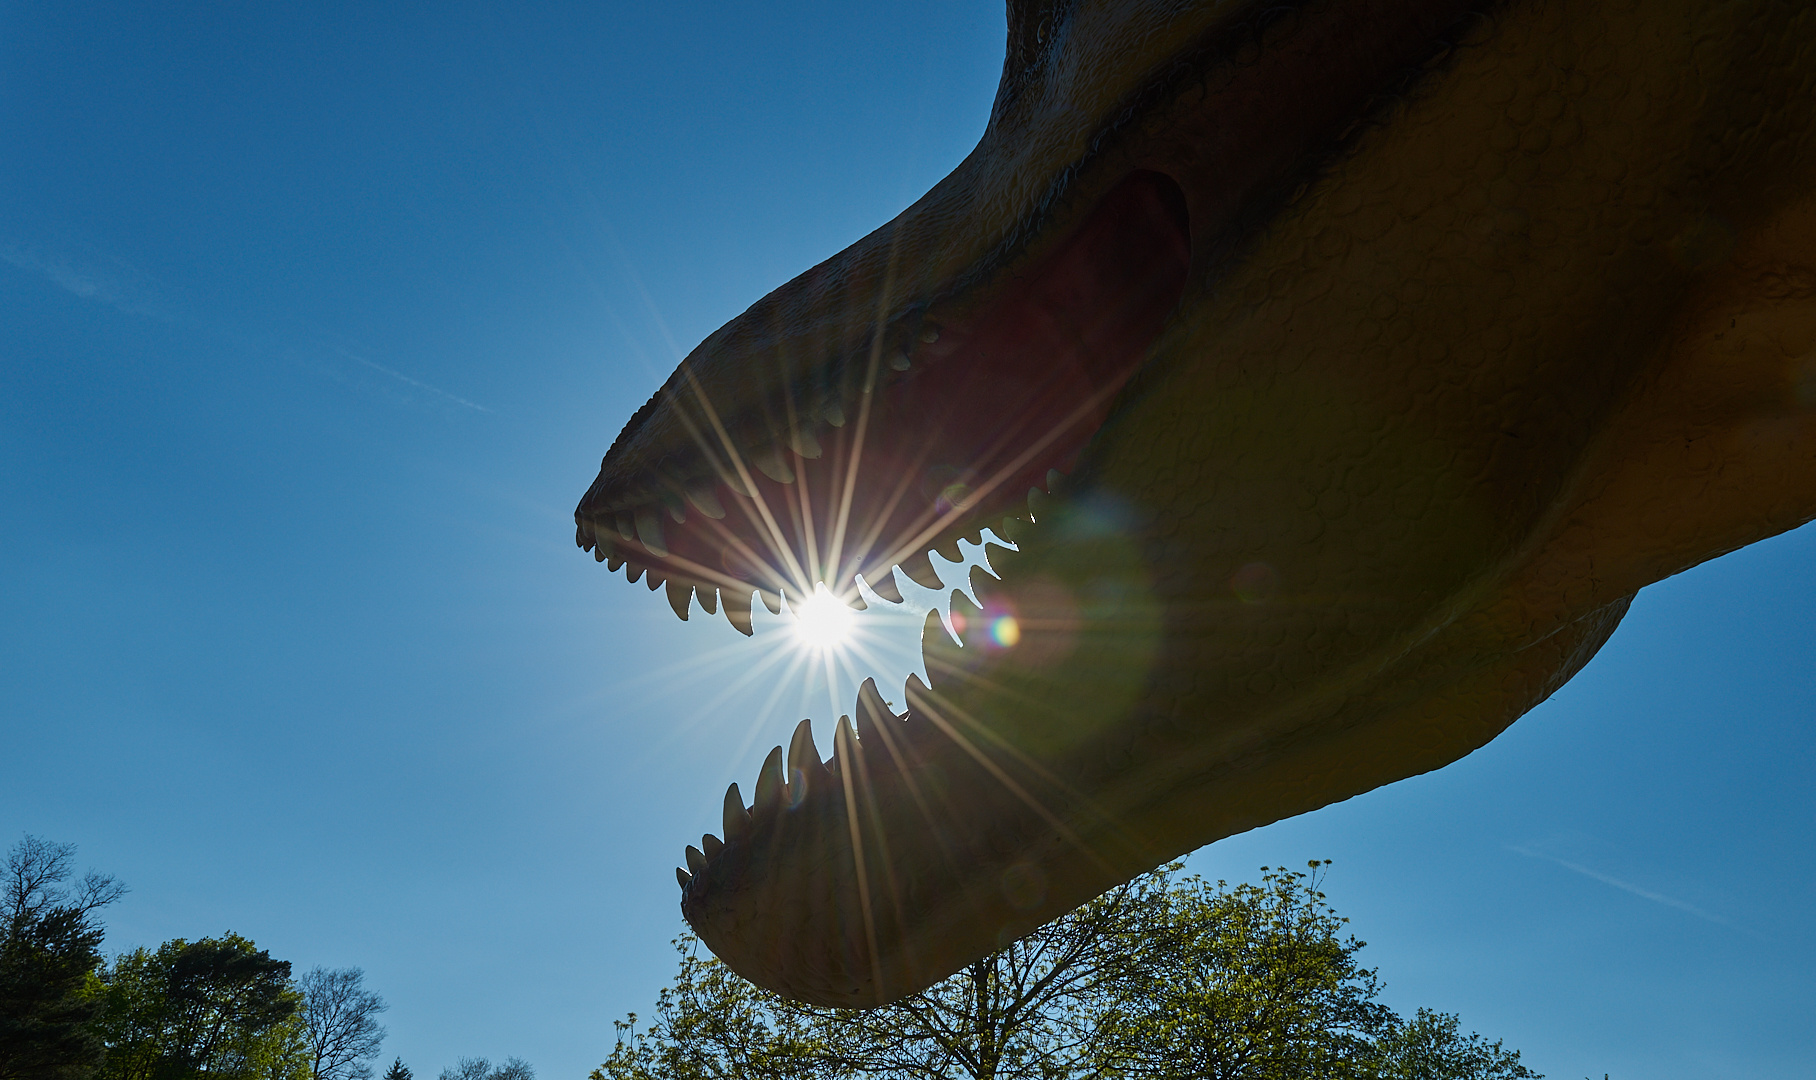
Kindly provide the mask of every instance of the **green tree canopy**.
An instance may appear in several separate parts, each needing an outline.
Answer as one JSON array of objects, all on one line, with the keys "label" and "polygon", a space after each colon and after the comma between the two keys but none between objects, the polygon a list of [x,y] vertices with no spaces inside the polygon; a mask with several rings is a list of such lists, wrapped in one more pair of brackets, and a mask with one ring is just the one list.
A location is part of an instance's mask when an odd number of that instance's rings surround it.
[{"label": "green tree canopy", "polygon": [[103,975],[102,1011],[95,1025],[109,1047],[103,1076],[108,1080],[305,1080],[309,1075],[309,1047],[298,1014],[303,998],[290,984],[290,963],[274,959],[247,939],[230,932],[218,938],[168,941],[154,952],[142,948],[120,955]]},{"label": "green tree canopy", "polygon": [[1510,1049],[1460,1032],[1456,1016],[1422,1010],[1409,1022],[1378,1001],[1380,979],[1356,960],[1361,947],[1319,891],[1323,862],[1301,872],[1263,868],[1262,885],[1210,883],[1169,866],[1112,891],[916,996],[872,1010],[829,1009],[789,1002],[744,981],[686,936],[677,939],[680,973],[658,996],[653,1023],[641,1030],[635,1013],[617,1024],[618,1043],[590,1080],[912,1080],[1136,1080],[1538,1080]]},{"label": "green tree canopy", "polygon": [[103,1058],[103,1045],[90,1025],[97,1008],[88,985],[102,961],[98,950],[104,935],[96,912],[125,893],[124,886],[110,877],[91,872],[71,887],[74,847],[26,836],[8,852],[0,893],[0,1080],[81,1080],[94,1072]]}]

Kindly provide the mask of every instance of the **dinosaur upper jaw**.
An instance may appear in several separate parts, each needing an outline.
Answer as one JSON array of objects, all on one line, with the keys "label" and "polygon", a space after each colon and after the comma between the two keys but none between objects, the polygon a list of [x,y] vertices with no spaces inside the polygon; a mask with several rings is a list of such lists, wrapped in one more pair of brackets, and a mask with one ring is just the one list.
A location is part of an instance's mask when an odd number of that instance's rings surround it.
[{"label": "dinosaur upper jaw", "polygon": [[819,580],[856,604],[855,575],[895,600],[890,566],[935,586],[927,549],[957,557],[956,542],[1023,510],[1023,497],[1053,469],[1068,471],[1173,313],[1189,275],[1230,259],[1384,96],[1402,87],[1463,28],[1459,0],[1210,6],[1181,15],[1122,4],[1077,10],[1068,21],[1036,10],[1012,19],[1010,59],[989,130],[961,166],[897,219],[781,288],[705,340],[622,430],[576,511],[577,544],[667,594],[682,618],[693,594],[747,632],[752,589],[774,609],[785,594],[808,595]]},{"label": "dinosaur upper jaw", "polygon": [[[579,541],[601,560],[627,561],[632,579],[647,569],[651,589],[665,580],[682,616],[695,589],[709,609],[717,589],[735,626],[748,633],[748,603],[753,588],[774,606],[783,594],[799,600],[823,580],[851,601],[856,574],[897,600],[889,568],[898,563],[923,584],[936,584],[925,551],[1000,521],[1051,468],[1068,466],[1108,413],[1114,394],[1138,367],[1179,296],[1190,262],[1185,206],[1177,185],[1161,174],[1141,170],[1123,178],[1062,241],[1018,262],[982,297],[912,298],[893,320],[863,319],[866,308],[890,306],[889,270],[847,317],[834,269],[819,267],[702,345],[620,438],[578,511]],[[763,317],[772,306],[832,306],[834,326],[772,339]],[[764,342],[752,351],[728,351],[722,339],[755,336]],[[803,354],[821,363],[799,371]]]}]

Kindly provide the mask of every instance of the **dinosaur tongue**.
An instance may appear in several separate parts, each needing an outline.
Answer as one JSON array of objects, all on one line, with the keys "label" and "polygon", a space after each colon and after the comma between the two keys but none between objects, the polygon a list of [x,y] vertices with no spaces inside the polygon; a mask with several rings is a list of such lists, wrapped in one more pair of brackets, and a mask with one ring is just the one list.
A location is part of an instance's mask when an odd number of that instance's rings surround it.
[{"label": "dinosaur tongue", "polygon": [[1115,393],[1139,366],[1182,291],[1190,260],[1184,195],[1173,179],[1156,172],[1136,172],[1111,191],[1077,231],[972,308],[932,308],[907,342],[879,344],[860,361],[862,386],[823,424],[790,419],[780,445],[720,463],[721,484],[689,502],[590,517],[598,487],[581,506],[581,541],[586,546],[589,521],[599,523],[600,551],[650,570],[650,588],[667,579],[679,613],[696,583],[709,611],[713,586],[723,587],[728,617],[746,631],[749,589],[806,594],[819,579],[850,596],[850,577],[858,572],[887,596],[895,592],[887,571],[893,564],[925,579],[927,548],[979,528],[1012,507],[1053,467],[1066,467],[1107,417]]}]

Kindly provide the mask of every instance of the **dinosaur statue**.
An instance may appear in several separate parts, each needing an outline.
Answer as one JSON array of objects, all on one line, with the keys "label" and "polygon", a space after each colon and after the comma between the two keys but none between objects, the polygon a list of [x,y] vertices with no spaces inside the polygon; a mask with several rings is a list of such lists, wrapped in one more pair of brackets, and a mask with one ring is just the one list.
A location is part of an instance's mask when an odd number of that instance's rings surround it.
[{"label": "dinosaur statue", "polygon": [[727,792],[723,840],[708,835],[680,873],[683,914],[713,951],[747,978],[800,1001],[862,1007],[908,995],[1114,885],[1203,844],[1442,766],[1482,746],[1589,662],[1643,586],[1816,517],[1816,5],[1782,0],[1009,0],[1007,58],[986,133],[957,169],[893,221],[777,290],[705,340],[622,430],[576,512],[578,545],[688,613],[694,601],[748,633],[753,593],[773,609],[823,582],[850,603],[901,597],[893,572],[947,589],[928,557],[990,528],[1015,546],[990,546],[959,648],[932,622],[923,637],[931,687],[911,678],[900,715],[867,683],[824,762],[805,723],[761,765],[751,805]]}]

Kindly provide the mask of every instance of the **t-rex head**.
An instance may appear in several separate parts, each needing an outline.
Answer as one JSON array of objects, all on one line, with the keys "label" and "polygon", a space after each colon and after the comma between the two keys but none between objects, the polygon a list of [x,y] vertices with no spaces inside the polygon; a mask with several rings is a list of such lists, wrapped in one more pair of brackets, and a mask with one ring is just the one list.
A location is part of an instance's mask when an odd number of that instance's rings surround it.
[{"label": "t-rex head", "polygon": [[870,1005],[914,991],[1111,886],[1204,843],[1443,765],[1477,748],[1567,680],[1605,641],[1640,586],[1816,515],[1816,12],[1772,0],[1616,2],[1010,0],[1007,60],[988,130],[960,166],[896,220],[777,290],[703,342],[621,432],[576,513],[578,545],[666,594],[683,619],[693,598],[747,632],[753,591],[773,606],[822,582],[855,603],[854,576],[898,599],[890,568],[938,585],[928,556],[992,527],[1019,549],[996,548],[966,648],[924,636],[932,688],[911,679],[900,716],[867,684],[824,764],[805,724],[761,766],[751,807],[728,791],[724,835],[689,849],[681,908],[702,939],[740,974],[791,997],[829,1005]]}]

